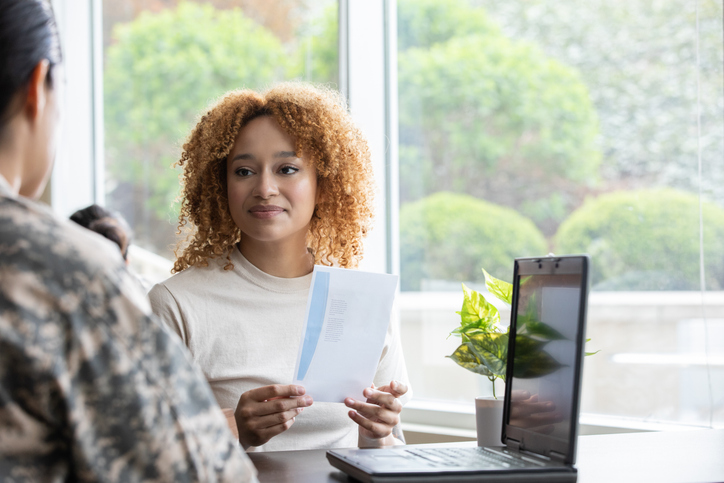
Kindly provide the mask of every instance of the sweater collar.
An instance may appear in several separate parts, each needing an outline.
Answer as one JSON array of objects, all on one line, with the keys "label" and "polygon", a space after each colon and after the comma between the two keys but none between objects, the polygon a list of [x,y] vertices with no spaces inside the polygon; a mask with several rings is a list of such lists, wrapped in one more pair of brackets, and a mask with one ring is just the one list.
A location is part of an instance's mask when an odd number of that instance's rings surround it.
[{"label": "sweater collar", "polygon": [[234,271],[251,282],[261,287],[271,291],[278,292],[289,293],[309,290],[313,273],[295,278],[283,278],[270,275],[258,268],[246,259],[236,246],[232,249],[231,256],[231,260],[234,265]]}]

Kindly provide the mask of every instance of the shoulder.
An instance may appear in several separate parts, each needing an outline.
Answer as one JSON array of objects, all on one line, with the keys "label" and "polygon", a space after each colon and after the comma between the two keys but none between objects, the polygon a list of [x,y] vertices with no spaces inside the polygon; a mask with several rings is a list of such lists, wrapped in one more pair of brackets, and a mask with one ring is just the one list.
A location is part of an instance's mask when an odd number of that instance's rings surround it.
[{"label": "shoulder", "polygon": [[224,267],[227,263],[226,256],[208,260],[208,266],[193,266],[173,275],[167,279],[156,284],[149,292],[149,297],[152,302],[172,298],[178,302],[185,301],[190,302],[202,299],[216,298],[218,294],[228,291],[231,284],[239,288],[239,283],[243,283],[242,277],[239,277],[239,269],[237,265],[231,270],[225,270]]},{"label": "shoulder", "polygon": [[175,312],[182,306],[190,305],[195,306],[195,301],[212,297],[223,287],[228,285],[228,277],[232,276],[229,271],[223,269],[224,263],[216,259],[212,259],[207,266],[192,266],[154,285],[149,292],[148,296],[154,313],[158,315],[170,310]]},{"label": "shoulder", "polygon": [[[80,271],[90,275],[105,269],[110,270],[124,264],[118,249],[112,242],[54,214],[50,209],[39,203],[23,199],[0,197],[0,246],[3,250],[2,265],[12,265],[21,270],[43,271],[46,275],[67,279],[69,274]],[[10,259],[9,254],[15,255]]]},{"label": "shoulder", "polygon": [[225,257],[208,260],[208,265],[204,266],[192,266],[172,276],[156,285],[165,287],[168,291],[173,292],[186,290],[193,287],[198,289],[200,284],[206,285],[211,284],[220,284],[225,283],[225,276],[228,276],[231,272],[223,268],[227,262]]},{"label": "shoulder", "polygon": [[5,315],[15,314],[13,320],[23,324],[78,320],[95,320],[95,324],[86,324],[89,329],[102,321],[104,326],[122,327],[133,332],[140,317],[150,314],[148,300],[126,268],[119,251],[112,242],[52,213],[49,208],[28,200],[0,196],[0,304]]}]

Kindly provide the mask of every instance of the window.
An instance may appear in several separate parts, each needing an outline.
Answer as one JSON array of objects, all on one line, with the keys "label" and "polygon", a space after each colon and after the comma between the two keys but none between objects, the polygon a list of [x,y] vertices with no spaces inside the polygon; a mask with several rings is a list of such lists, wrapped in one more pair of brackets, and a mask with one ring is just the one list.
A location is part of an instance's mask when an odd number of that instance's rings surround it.
[{"label": "window", "polygon": [[262,89],[276,81],[294,78],[337,85],[337,2],[333,0],[316,1],[298,0],[218,0],[202,2],[134,0],[103,0],[103,91],[105,154],[105,204],[123,215],[134,229],[136,250],[131,253],[131,261],[141,273],[156,281],[168,277],[177,238],[179,170],[170,168],[180,157],[181,145],[205,107],[227,91],[240,88]]},{"label": "window", "polygon": [[446,335],[460,323],[461,282],[483,291],[483,269],[510,282],[513,257],[587,252],[593,257],[592,288],[588,318],[588,349],[601,351],[585,360],[582,412],[623,418],[708,425],[724,423],[724,366],[724,203],[722,60],[722,4],[708,0],[693,2],[519,0],[491,1],[398,0],[399,150],[401,313],[404,349],[417,400],[471,404],[475,396],[491,394],[490,382],[447,359],[461,341]]},{"label": "window", "polygon": [[[121,212],[132,223],[140,249],[130,255],[150,279],[167,277],[175,238],[178,173],[169,168],[179,157],[181,143],[206,105],[227,90],[240,87],[260,88],[273,81],[294,78],[333,83],[349,95],[351,112],[369,137],[382,189],[379,224],[366,251],[364,269],[396,271],[399,259],[402,291],[399,300],[404,348],[415,393],[413,404],[455,414],[459,405],[471,409],[474,396],[491,394],[489,381],[446,360],[460,341],[447,335],[458,323],[462,283],[482,290],[482,267],[498,278],[509,279],[514,256],[589,252],[594,262],[588,325],[589,349],[601,351],[585,360],[582,412],[641,421],[722,425],[724,421],[724,170],[724,97],[722,93],[722,4],[711,0],[656,2],[568,2],[561,0],[396,0],[216,0],[212,1],[140,0],[84,2],[54,0],[64,41],[68,83],[63,141],[53,177],[52,204],[64,215],[95,200]],[[387,35],[383,20],[397,25],[397,39]],[[338,53],[337,33],[350,43]],[[95,46],[97,63],[87,57]],[[384,86],[383,75],[396,84]]]}]

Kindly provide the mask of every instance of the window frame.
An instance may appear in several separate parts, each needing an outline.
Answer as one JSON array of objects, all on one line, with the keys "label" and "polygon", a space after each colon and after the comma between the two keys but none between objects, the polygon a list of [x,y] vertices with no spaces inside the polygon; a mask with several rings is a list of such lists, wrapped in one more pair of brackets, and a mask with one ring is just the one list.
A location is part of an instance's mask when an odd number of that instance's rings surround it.
[{"label": "window frame", "polygon": [[65,84],[63,100],[63,122],[60,142],[50,182],[50,203],[56,213],[63,217],[67,217],[76,210],[94,203],[102,204],[102,181],[103,177],[102,124],[102,45],[98,45],[98,36],[102,35],[101,0],[52,0],[63,51],[63,73]]}]

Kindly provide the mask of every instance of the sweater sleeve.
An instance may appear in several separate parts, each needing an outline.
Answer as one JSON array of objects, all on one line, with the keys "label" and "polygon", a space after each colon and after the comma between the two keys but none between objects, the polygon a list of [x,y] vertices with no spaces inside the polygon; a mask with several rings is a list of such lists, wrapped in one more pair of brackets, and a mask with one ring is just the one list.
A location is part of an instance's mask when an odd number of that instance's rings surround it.
[{"label": "sweater sleeve", "polygon": [[158,319],[177,334],[188,348],[189,342],[188,332],[178,302],[166,286],[161,283],[155,285],[148,294],[152,310]]}]

